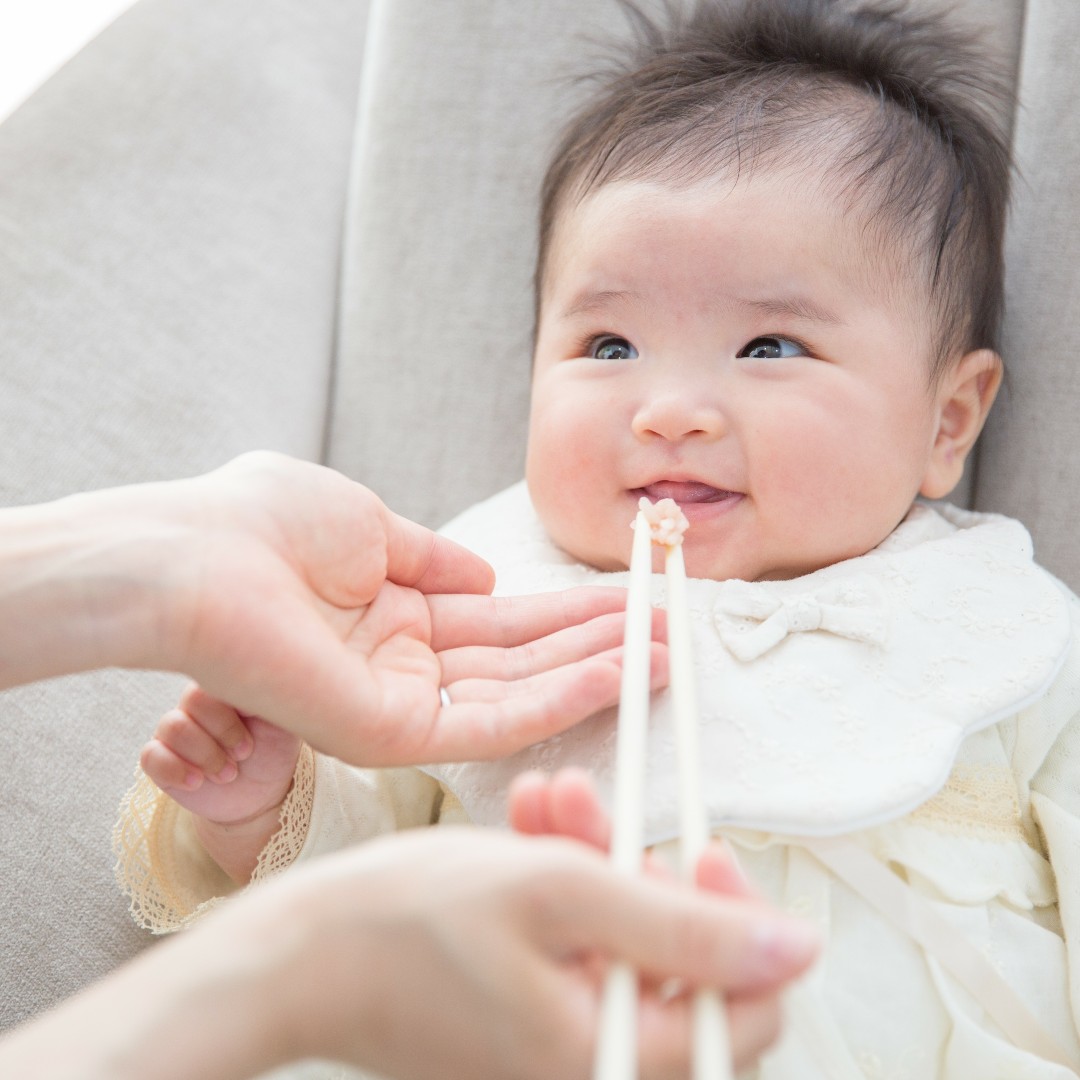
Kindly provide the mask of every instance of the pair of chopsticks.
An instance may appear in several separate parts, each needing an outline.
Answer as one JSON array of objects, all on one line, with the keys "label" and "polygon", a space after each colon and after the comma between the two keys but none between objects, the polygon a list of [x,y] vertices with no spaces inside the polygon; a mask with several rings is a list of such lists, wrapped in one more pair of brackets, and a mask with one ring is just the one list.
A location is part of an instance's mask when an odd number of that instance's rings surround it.
[{"label": "pair of chopsticks", "polygon": [[[644,839],[644,790],[650,693],[651,606],[650,598],[653,528],[645,509],[657,510],[644,499],[635,520],[628,589],[621,688],[618,716],[611,860],[616,869],[633,876],[642,872]],[[709,840],[708,821],[701,792],[697,731],[698,711],[681,530],[663,529],[658,538],[665,550],[670,681],[675,723],[680,795],[680,871],[692,883],[696,865]],[[593,1080],[635,1080],[637,1073],[637,1017],[638,983],[636,972],[623,962],[610,967],[604,988]],[[725,1008],[717,990],[698,989],[693,1002],[692,1080],[731,1080],[731,1053]],[[673,502],[671,512],[686,526],[681,512]]]}]

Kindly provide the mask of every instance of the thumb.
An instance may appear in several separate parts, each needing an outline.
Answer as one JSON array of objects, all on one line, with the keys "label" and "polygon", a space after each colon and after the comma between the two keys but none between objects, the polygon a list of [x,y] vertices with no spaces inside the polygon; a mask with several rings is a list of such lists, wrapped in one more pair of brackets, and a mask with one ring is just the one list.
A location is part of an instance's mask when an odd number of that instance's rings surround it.
[{"label": "thumb", "polygon": [[388,579],[398,584],[415,588],[424,593],[452,593],[491,594],[495,581],[494,571],[488,563],[462,546],[408,519],[394,513],[383,506],[383,517],[386,540],[386,574]]}]

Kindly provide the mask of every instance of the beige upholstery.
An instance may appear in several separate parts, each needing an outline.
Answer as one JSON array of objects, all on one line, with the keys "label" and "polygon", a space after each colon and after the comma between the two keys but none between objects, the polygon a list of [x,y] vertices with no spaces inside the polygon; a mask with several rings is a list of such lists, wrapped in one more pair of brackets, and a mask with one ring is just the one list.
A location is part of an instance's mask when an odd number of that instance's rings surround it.
[{"label": "beige upholstery", "polygon": [[[326,461],[373,486],[396,509],[433,524],[520,476],[528,390],[534,197],[553,129],[580,89],[569,77],[588,64],[592,41],[624,26],[612,0],[171,0],[142,0],[0,127],[0,503],[38,501],[80,488],[200,472],[247,448],[268,447]],[[1079,454],[1071,417],[1080,404],[1080,366],[1072,356],[1080,336],[1080,141],[1073,132],[1080,82],[1069,52],[1080,35],[1080,6],[1053,0],[967,0],[958,6],[983,22],[1020,82],[1024,102],[1012,125],[1023,174],[1010,233],[1006,359],[1011,374],[963,499],[1028,521],[1044,564],[1080,589]],[[108,831],[139,746],[177,691],[174,677],[108,672],[33,687],[0,696],[0,742],[3,758],[0,900],[0,1027],[16,1023],[105,972],[143,946],[112,883]]]}]

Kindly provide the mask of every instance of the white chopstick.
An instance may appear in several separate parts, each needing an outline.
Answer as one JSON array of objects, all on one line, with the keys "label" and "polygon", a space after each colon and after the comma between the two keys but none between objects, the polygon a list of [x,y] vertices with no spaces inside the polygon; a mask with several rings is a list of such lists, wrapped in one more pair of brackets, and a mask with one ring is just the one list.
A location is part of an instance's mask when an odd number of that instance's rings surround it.
[{"label": "white chopstick", "polygon": [[[651,606],[650,600],[652,532],[643,512],[635,518],[626,612],[620,698],[618,713],[611,860],[616,869],[633,877],[640,873],[643,860],[644,819],[642,814],[650,688]],[[634,1080],[637,1072],[637,1012],[638,982],[636,972],[626,963],[612,964],[604,985],[593,1080]]]},{"label": "white chopstick", "polygon": [[[709,841],[708,818],[701,789],[701,765],[698,742],[699,717],[684,558],[681,544],[666,545],[665,566],[671,687],[676,735],[680,812],[680,866],[684,879],[694,883],[697,864]],[[731,1047],[725,1007],[718,992],[711,989],[698,989],[694,997],[692,1072],[693,1080],[731,1080]]]},{"label": "white chopstick", "polygon": [[[652,554],[652,531],[643,511],[635,519],[628,594],[621,691],[618,719],[611,859],[618,870],[633,875],[641,873],[644,837],[643,804],[650,688],[651,603],[649,594]],[[701,793],[697,732],[698,717],[692,642],[686,592],[686,578],[681,543],[665,545],[665,574],[668,591],[668,636],[680,793],[680,859],[683,875],[693,881],[696,865],[708,842],[708,824]],[[637,1073],[637,1010],[638,984],[636,974],[627,964],[613,964],[605,982],[593,1080],[635,1080]],[[732,1080],[730,1042],[724,1006],[717,991],[702,989],[694,994],[692,1059],[694,1080]]]}]

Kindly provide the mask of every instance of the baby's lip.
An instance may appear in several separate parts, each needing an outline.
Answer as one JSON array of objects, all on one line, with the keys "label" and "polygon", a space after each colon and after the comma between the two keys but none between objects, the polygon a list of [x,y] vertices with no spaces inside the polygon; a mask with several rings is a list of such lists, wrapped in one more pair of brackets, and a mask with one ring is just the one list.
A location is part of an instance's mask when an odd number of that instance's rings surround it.
[{"label": "baby's lip", "polygon": [[739,494],[739,493],[718,488],[703,482],[695,481],[659,480],[635,490],[635,494],[643,495],[654,502],[668,497],[681,505],[722,502]]}]

